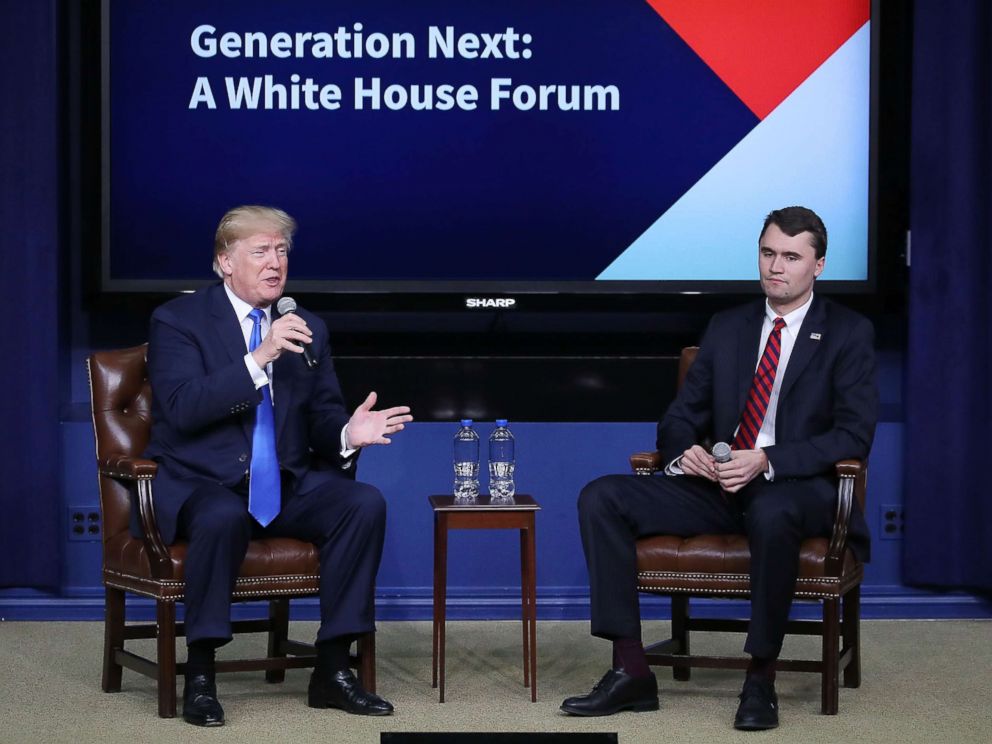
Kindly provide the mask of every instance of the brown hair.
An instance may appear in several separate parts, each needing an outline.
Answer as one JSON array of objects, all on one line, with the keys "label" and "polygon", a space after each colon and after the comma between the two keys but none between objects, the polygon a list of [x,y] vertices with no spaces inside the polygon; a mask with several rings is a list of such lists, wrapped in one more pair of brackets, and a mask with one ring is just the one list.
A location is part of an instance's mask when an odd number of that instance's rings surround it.
[{"label": "brown hair", "polygon": [[824,224],[818,215],[810,209],[800,206],[790,206],[770,212],[766,218],[759,237],[759,244],[770,224],[774,224],[784,233],[790,237],[794,237],[804,232],[810,233],[810,244],[814,248],[816,259],[824,258],[827,248],[827,231]]}]

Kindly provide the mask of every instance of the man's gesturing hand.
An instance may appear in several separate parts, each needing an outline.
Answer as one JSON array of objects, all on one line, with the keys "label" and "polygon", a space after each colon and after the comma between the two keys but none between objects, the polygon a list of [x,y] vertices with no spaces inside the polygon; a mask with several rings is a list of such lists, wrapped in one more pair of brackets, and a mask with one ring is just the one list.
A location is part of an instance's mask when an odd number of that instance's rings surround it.
[{"label": "man's gesturing hand", "polygon": [[413,420],[409,407],[405,406],[399,406],[379,411],[372,411],[377,399],[377,394],[373,391],[368,396],[364,402],[355,410],[347,426],[348,447],[352,449],[374,444],[390,444],[390,439],[385,436],[390,435],[403,430],[404,424]]},{"label": "man's gesturing hand", "polygon": [[733,451],[729,461],[715,464],[719,484],[724,491],[731,493],[737,492],[755,478],[768,470],[768,462],[767,457],[762,449]]},{"label": "man's gesturing hand", "polygon": [[312,342],[312,333],[304,319],[294,313],[289,313],[280,317],[273,322],[261,344],[251,353],[259,367],[264,369],[267,364],[278,359],[284,350],[288,350],[298,354],[303,352],[303,344]]},{"label": "man's gesturing hand", "polygon": [[705,478],[711,481],[717,482],[717,476],[715,468],[715,461],[712,455],[699,445],[694,445],[684,452],[678,464],[682,471],[686,474]]}]

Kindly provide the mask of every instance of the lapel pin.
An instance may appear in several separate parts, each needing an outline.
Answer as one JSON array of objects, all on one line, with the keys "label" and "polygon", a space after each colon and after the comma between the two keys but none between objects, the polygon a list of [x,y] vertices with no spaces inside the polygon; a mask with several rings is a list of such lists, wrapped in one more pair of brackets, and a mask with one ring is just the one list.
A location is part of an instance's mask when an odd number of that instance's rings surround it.
[{"label": "lapel pin", "polygon": [[821,334],[815,332],[810,334],[810,339],[816,341],[822,340],[821,339]]}]

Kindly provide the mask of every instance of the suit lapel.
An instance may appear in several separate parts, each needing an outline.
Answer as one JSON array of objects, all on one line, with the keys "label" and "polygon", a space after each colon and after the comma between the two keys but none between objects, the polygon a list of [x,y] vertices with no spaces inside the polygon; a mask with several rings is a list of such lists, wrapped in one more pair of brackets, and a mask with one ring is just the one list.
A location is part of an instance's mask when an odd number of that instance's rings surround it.
[{"label": "suit lapel", "polygon": [[[223,288],[223,283],[212,287],[210,301],[211,312],[214,322],[214,327],[222,346],[226,351],[231,361],[243,359],[247,351],[243,333],[239,320]],[[253,435],[254,415],[242,414],[241,419],[243,429],[249,442],[251,442]]]},{"label": "suit lapel", "polygon": [[223,347],[227,352],[231,360],[242,359],[247,351],[242,330],[238,319],[230,302],[227,297],[222,284],[213,288],[210,300],[211,311],[215,321],[214,326]]},{"label": "suit lapel", "polygon": [[822,343],[826,330],[826,314],[824,302],[815,296],[814,300],[799,330],[785,373],[779,395],[780,404],[786,397],[798,378],[803,372]]},{"label": "suit lapel", "polygon": [[758,362],[762,325],[765,313],[763,302],[755,307],[755,311],[749,314],[742,326],[741,332],[738,337],[738,399],[737,412],[738,418],[743,411]]}]

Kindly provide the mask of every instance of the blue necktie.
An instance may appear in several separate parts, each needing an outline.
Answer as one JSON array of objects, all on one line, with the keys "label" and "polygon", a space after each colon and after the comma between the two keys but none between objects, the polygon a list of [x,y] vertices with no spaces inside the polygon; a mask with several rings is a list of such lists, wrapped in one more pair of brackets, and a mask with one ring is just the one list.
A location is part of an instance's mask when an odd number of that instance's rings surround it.
[{"label": "blue necktie", "polygon": [[[281,493],[280,475],[276,451],[274,417],[272,402],[268,383],[262,389],[262,400],[256,408],[256,417],[253,436],[249,488],[249,512],[263,527],[271,523],[280,511]],[[261,343],[261,321],[265,313],[259,309],[253,309],[250,314],[254,324],[252,330],[249,345],[249,351],[254,351]]]}]

